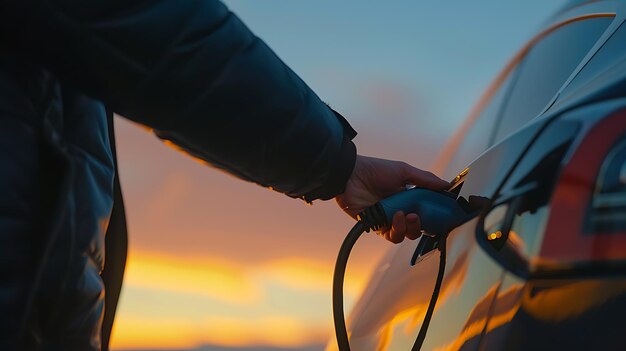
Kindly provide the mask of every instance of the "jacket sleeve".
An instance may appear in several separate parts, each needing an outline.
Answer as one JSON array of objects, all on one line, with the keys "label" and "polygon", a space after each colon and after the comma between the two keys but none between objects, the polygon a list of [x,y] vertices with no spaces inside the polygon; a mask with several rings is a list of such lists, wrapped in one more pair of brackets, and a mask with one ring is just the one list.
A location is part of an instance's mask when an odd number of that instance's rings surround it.
[{"label": "jacket sleeve", "polygon": [[51,70],[67,82],[102,100],[117,113],[152,128],[159,137],[172,142],[190,154],[241,178],[305,200],[328,199],[342,192],[354,165],[357,150],[351,140],[356,134],[343,117],[326,106],[306,84],[279,59],[265,43],[251,33],[243,23],[221,3],[216,1],[184,0],[133,1],[129,0],[72,1],[66,0],[7,0],[0,5],[1,35],[11,48]]}]

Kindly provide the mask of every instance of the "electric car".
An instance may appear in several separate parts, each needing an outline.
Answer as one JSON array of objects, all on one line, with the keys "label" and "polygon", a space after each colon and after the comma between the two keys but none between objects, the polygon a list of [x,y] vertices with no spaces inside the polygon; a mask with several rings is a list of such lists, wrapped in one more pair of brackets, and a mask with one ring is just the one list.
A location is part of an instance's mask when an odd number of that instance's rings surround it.
[{"label": "electric car", "polygon": [[[460,200],[482,199],[479,215],[447,234],[445,273],[421,350],[626,350],[626,22],[626,1],[573,1],[552,17],[538,33],[507,64],[443,152],[436,167],[437,172],[454,181],[451,190]],[[423,235],[419,243],[407,241],[393,247],[379,265],[347,319],[351,350],[410,350],[423,324],[440,268],[440,238]],[[334,340],[327,349],[336,348]]]}]

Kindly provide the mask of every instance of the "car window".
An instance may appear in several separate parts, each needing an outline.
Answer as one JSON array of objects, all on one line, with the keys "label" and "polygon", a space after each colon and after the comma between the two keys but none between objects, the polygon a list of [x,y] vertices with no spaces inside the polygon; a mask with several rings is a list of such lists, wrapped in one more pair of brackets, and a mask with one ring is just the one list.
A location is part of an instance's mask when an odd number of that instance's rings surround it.
[{"label": "car window", "polygon": [[539,114],[554,97],[557,92],[612,21],[613,17],[599,17],[574,22],[559,28],[549,34],[530,49],[528,54],[518,68],[519,73],[503,112],[496,133],[495,142],[499,141]]},{"label": "car window", "polygon": [[463,169],[472,161],[491,145],[490,141],[498,118],[502,110],[503,103],[508,95],[507,93],[515,76],[517,70],[513,69],[505,79],[469,130],[465,135],[462,142],[448,166],[446,174],[453,176]]},{"label": "car window", "polygon": [[580,88],[611,68],[612,67],[626,58],[626,34],[626,25],[622,24],[612,36],[607,41],[592,58],[579,73],[564,91],[562,96],[566,96]]}]

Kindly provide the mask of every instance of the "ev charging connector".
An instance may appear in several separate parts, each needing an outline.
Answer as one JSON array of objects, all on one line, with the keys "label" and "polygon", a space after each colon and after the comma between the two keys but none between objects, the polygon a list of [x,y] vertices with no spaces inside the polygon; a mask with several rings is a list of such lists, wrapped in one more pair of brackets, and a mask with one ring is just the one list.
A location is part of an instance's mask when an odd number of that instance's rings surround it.
[{"label": "ev charging connector", "polygon": [[[363,232],[379,229],[390,224],[393,216],[398,210],[407,213],[415,213],[420,217],[422,230],[437,240],[436,246],[441,252],[438,276],[430,303],[423,323],[412,350],[416,351],[420,349],[425,337],[428,325],[434,309],[445,271],[445,250],[447,233],[476,216],[476,212],[468,212],[457,199],[457,194],[445,191],[436,191],[420,188],[414,188],[396,194],[380,201],[361,212],[358,216],[358,221],[346,237],[340,249],[335,267],[333,281],[333,316],[336,335],[339,351],[350,351],[343,307],[343,284],[348,258],[353,247]],[[412,264],[416,261],[413,255]]]}]

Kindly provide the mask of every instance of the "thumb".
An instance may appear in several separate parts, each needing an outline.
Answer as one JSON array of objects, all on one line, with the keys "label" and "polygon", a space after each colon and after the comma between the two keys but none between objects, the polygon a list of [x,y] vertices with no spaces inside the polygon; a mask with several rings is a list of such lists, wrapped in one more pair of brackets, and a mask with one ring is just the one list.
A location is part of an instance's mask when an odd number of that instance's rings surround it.
[{"label": "thumb", "polygon": [[432,173],[428,171],[422,170],[407,164],[406,163],[403,171],[405,180],[408,184],[412,184],[416,186],[433,190],[443,190],[447,189],[450,185],[450,183],[438,177]]}]

